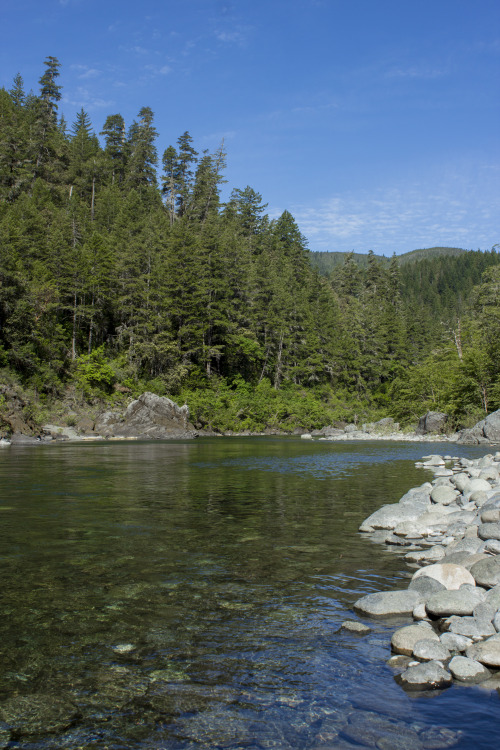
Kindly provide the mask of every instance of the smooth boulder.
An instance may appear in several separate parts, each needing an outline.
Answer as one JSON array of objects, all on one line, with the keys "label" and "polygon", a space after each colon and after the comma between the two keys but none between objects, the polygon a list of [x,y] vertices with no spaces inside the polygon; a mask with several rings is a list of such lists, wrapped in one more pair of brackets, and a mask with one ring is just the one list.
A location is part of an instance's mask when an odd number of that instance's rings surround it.
[{"label": "smooth boulder", "polygon": [[420,503],[415,505],[395,503],[384,505],[368,517],[358,529],[363,532],[369,532],[378,529],[393,529],[399,524],[404,521],[414,521],[422,514],[424,509]]},{"label": "smooth boulder", "polygon": [[395,653],[403,654],[408,656],[412,655],[416,644],[422,640],[429,640],[439,642],[439,637],[434,631],[430,625],[424,623],[405,626],[395,631],[392,636],[391,641],[391,647]]},{"label": "smooth boulder", "polygon": [[448,485],[436,485],[431,492],[430,497],[433,503],[440,504],[445,506],[449,505],[454,502],[459,494],[457,490],[452,487]]},{"label": "smooth boulder", "polygon": [[470,572],[478,585],[490,588],[500,584],[500,557],[491,557],[488,559],[480,560],[471,567]]},{"label": "smooth boulder", "polygon": [[452,685],[452,675],[437,661],[430,661],[409,668],[395,679],[405,688],[418,690],[443,688]]},{"label": "smooth boulder", "polygon": [[444,585],[447,590],[459,589],[464,584],[468,584],[475,585],[475,579],[471,573],[463,566],[452,563],[438,563],[419,569],[413,576],[413,581],[421,576],[426,576],[435,579]]},{"label": "smooth boulder", "polygon": [[374,617],[381,617],[395,615],[404,615],[411,614],[415,606],[423,600],[419,592],[414,590],[402,590],[400,591],[377,592],[368,594],[356,601],[353,608],[364,614]]},{"label": "smooth boulder", "polygon": [[436,618],[447,617],[454,615],[464,616],[465,615],[472,615],[474,608],[483,600],[484,595],[474,588],[463,587],[462,589],[437,592],[431,595],[425,604],[427,613],[432,617]]},{"label": "smooth boulder", "polygon": [[460,682],[464,682],[474,684],[482,681],[486,679],[491,675],[490,671],[479,662],[473,659],[459,655],[452,657],[448,667],[454,678]]},{"label": "smooth boulder", "polygon": [[474,644],[467,649],[466,656],[471,659],[475,660],[489,667],[500,668],[500,639],[497,635],[489,639]]}]

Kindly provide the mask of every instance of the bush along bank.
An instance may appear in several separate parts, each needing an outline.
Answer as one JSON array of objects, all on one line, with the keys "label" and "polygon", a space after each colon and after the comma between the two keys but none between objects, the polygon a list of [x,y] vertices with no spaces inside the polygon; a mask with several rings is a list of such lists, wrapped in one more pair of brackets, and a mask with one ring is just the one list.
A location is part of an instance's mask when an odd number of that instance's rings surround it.
[{"label": "bush along bank", "polygon": [[396,630],[390,639],[393,654],[388,663],[397,670],[396,680],[407,690],[441,689],[456,682],[482,685],[492,690],[500,688],[500,451],[475,460],[434,455],[425,457],[420,465],[433,471],[433,480],[409,491],[396,503],[381,507],[362,523],[360,531],[371,536],[372,540],[406,550],[405,557],[411,565],[418,567],[406,590],[371,593],[358,600],[353,607],[362,615],[372,617],[408,616],[414,622]]}]

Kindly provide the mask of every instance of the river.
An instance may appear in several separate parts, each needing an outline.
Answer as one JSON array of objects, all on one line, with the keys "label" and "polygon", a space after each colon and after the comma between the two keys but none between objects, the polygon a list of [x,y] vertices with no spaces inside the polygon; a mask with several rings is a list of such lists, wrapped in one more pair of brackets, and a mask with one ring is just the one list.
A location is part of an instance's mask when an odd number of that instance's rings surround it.
[{"label": "river", "polygon": [[304,750],[309,749],[377,747],[381,750],[444,747],[488,749],[497,745],[500,710],[499,694],[456,685],[438,694],[409,696],[394,682],[394,673],[386,664],[395,623],[373,620],[371,634],[361,637],[340,629],[342,621],[353,616],[352,603],[366,592],[405,587],[410,572],[401,555],[374,544],[357,532],[360,522],[383,503],[396,502],[408,489],[432,477],[413,463],[429,452],[478,457],[488,449],[429,443],[303,441],[298,438],[233,438],[184,441],[75,443],[3,448],[0,452],[0,546],[2,577],[0,708],[0,748],[31,750],[86,749],[199,750],[203,748]]}]

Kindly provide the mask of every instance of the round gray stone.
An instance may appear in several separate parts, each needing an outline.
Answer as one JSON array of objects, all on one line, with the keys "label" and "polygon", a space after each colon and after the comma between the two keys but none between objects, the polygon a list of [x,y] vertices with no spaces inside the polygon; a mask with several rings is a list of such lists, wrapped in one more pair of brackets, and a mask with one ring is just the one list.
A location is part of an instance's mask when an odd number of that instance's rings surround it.
[{"label": "round gray stone", "polygon": [[421,640],[431,640],[439,642],[439,637],[433,630],[431,626],[424,623],[405,626],[395,631],[392,636],[391,641],[391,645],[394,652],[407,655],[412,655],[416,643]]},{"label": "round gray stone", "polygon": [[471,659],[475,660],[486,666],[497,668],[500,668],[500,640],[498,635],[494,637],[472,645],[466,651],[466,656]]},{"label": "round gray stone", "polygon": [[470,572],[474,578],[477,584],[489,588],[500,584],[500,557],[491,557],[491,558],[479,561],[472,566]]},{"label": "round gray stone", "polygon": [[434,487],[430,495],[432,502],[443,505],[449,505],[454,502],[458,494],[458,491],[450,485],[439,485]]},{"label": "round gray stone", "polygon": [[399,591],[377,592],[366,595],[355,602],[354,609],[364,614],[374,617],[382,617],[386,616],[411,614],[416,604],[420,602],[422,598],[418,591],[405,590]]},{"label": "round gray stone", "polygon": [[474,593],[474,586],[472,591],[463,589],[433,593],[426,602],[426,610],[431,617],[448,617],[452,615],[457,615],[461,616],[468,615],[472,615],[474,609],[482,600],[483,596],[478,593]]},{"label": "round gray stone", "polygon": [[495,539],[496,540],[500,540],[500,523],[491,523],[481,523],[478,528],[478,535],[480,539],[485,540]]},{"label": "round gray stone", "polygon": [[423,639],[416,643],[413,649],[413,656],[422,661],[427,661],[436,660],[441,661],[449,659],[451,654],[447,647],[439,640],[438,641],[430,639]]},{"label": "round gray stone", "polygon": [[463,566],[451,563],[437,563],[418,570],[414,575],[413,579],[423,576],[431,577],[443,584],[447,590],[459,589],[464,583],[476,584],[474,578],[468,570]]},{"label": "round gray stone", "polygon": [[497,611],[500,610],[500,584],[486,591],[486,597],[485,601],[486,601],[496,608]]},{"label": "round gray stone", "polygon": [[496,555],[500,554],[500,540],[496,539],[489,539],[484,542],[484,548],[483,546],[484,551],[492,554]]},{"label": "round gray stone", "polygon": [[480,682],[486,679],[490,676],[490,671],[479,662],[467,657],[457,655],[452,658],[448,666],[449,669],[455,679],[461,682],[475,683]]},{"label": "round gray stone", "polygon": [[477,553],[482,543],[477,537],[468,537],[455,541],[448,546],[447,554],[453,552],[466,552],[470,554],[474,554]]},{"label": "round gray stone", "polygon": [[493,510],[486,510],[482,512],[480,517],[482,523],[496,523],[500,522],[500,509],[495,509]]},{"label": "round gray stone", "polygon": [[449,632],[445,632],[440,635],[440,640],[443,645],[451,652],[464,652],[473,642],[471,638],[453,633]]},{"label": "round gray stone", "polygon": [[466,616],[462,617],[458,616],[451,616],[444,621],[444,628],[450,632],[468,637],[474,639],[479,639],[493,635],[496,631],[491,623],[487,623],[474,617]]},{"label": "round gray stone", "polygon": [[423,562],[427,563],[432,562],[436,562],[443,559],[445,555],[445,548],[440,545],[435,545],[427,549],[409,552],[404,555],[405,559],[414,562]]},{"label": "round gray stone", "polygon": [[346,620],[341,624],[341,629],[358,634],[364,635],[370,633],[371,629],[366,625],[358,621],[352,620]]},{"label": "round gray stone", "polygon": [[491,489],[491,485],[486,479],[476,478],[474,477],[469,481],[463,489],[464,494],[469,495],[475,492],[487,492]]},{"label": "round gray stone", "polygon": [[402,505],[397,503],[383,506],[372,514],[363,522],[359,528],[360,531],[372,531],[376,529],[393,529],[399,524],[404,521],[409,521],[416,520],[423,511],[421,506]]},{"label": "round gray stone", "polygon": [[460,473],[456,474],[452,477],[452,482],[459,491],[462,492],[469,482],[470,478],[469,474],[463,472]]},{"label": "round gray stone", "polygon": [[443,688],[452,684],[452,677],[451,673],[444,669],[442,665],[436,661],[430,661],[428,662],[419,664],[418,666],[410,667],[397,678],[398,682],[404,687],[408,689],[428,689]]}]

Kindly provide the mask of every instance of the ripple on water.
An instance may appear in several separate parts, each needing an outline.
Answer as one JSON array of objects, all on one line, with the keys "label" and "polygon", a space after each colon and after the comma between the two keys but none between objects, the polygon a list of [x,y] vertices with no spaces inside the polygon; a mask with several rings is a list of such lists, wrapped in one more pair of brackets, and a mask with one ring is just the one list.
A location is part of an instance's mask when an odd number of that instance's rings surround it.
[{"label": "ripple on water", "polygon": [[395,671],[386,666],[394,623],[372,622],[370,635],[362,636],[341,629],[342,622],[352,616],[351,604],[365,592],[404,587],[407,569],[399,553],[391,554],[356,533],[360,522],[383,503],[397,501],[406,490],[428,478],[426,471],[414,469],[413,461],[436,448],[420,444],[343,444],[277,439],[203,440],[190,444],[154,443],[52,446],[35,451],[4,451],[0,457],[4,614],[0,622],[0,746],[15,750],[134,748],[180,750],[207,748],[360,748],[397,748],[492,747],[500,716],[498,698],[472,688],[452,689],[432,699],[409,697],[394,682]]}]

